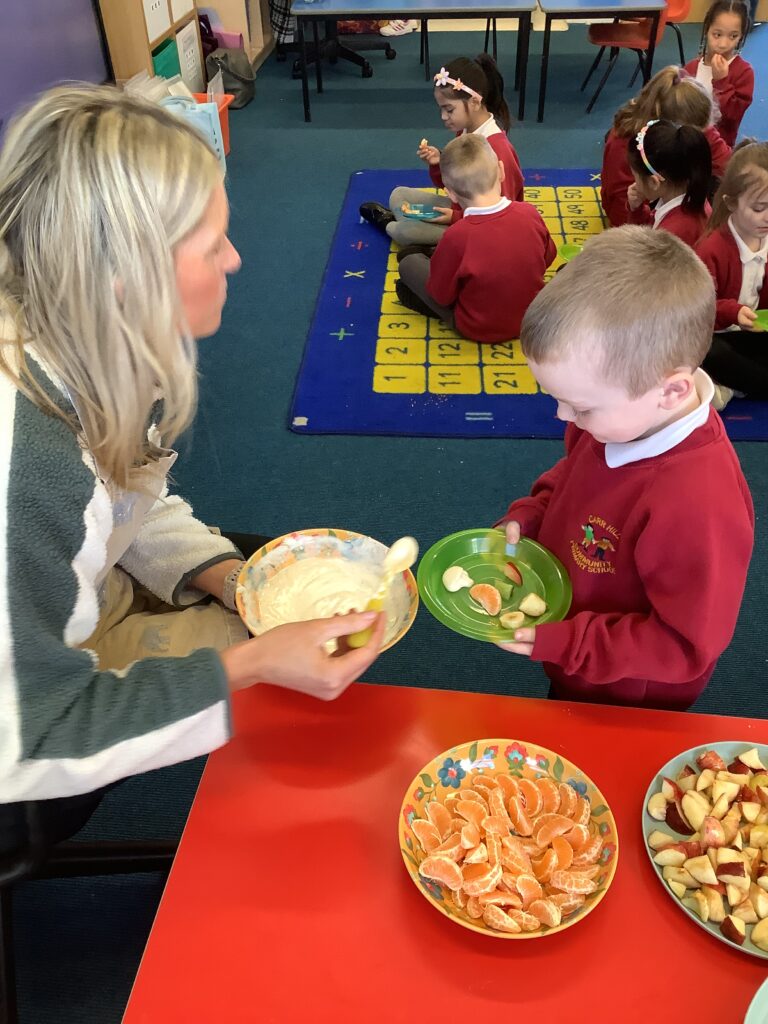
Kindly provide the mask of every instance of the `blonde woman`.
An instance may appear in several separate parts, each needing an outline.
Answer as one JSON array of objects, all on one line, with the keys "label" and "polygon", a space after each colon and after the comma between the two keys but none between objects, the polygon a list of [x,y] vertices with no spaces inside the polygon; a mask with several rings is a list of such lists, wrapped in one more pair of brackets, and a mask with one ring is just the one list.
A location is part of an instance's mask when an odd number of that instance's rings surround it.
[{"label": "blonde woman", "polygon": [[196,407],[196,340],[218,330],[228,275],[239,270],[240,258],[227,236],[228,208],[221,170],[214,155],[194,131],[162,110],[103,87],[61,87],[46,93],[10,126],[0,160],[0,579],[0,810],[23,800],[44,800],[54,809],[76,809],[52,838],[71,830],[83,807],[92,810],[103,788],[119,779],[211,751],[230,737],[229,694],[261,680],[332,700],[375,659],[383,635],[381,615],[368,647],[330,658],[323,644],[372,624],[373,613],[283,626],[250,641],[232,606],[232,575],[242,563],[233,543],[210,532],[180,498],[167,496],[166,475],[176,456],[169,447],[190,422]]}]

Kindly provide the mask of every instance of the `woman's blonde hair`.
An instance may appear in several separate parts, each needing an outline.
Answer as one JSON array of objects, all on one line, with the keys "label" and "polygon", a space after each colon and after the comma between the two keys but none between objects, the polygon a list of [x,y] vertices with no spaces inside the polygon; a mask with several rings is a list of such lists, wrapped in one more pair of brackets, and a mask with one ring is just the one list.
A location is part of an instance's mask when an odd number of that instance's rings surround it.
[{"label": "woman's blonde hair", "polygon": [[[52,88],[10,124],[0,158],[0,367],[29,399],[50,414],[62,417],[78,435],[82,432],[103,476],[126,488],[135,467],[154,455],[146,436],[153,404],[162,397],[157,428],[163,444],[171,444],[192,420],[197,400],[196,345],[185,325],[175,280],[174,247],[199,224],[223,172],[214,153],[194,130],[169,112],[108,87],[77,85]],[[28,353],[37,361],[73,401],[78,417],[46,392],[24,356]]]},{"label": "woman's blonde hair", "polygon": [[745,141],[735,148],[726,166],[724,174],[713,201],[713,211],[707,226],[706,234],[710,234],[722,226],[728,219],[738,198],[745,193],[757,187],[768,191],[768,143]]},{"label": "woman's blonde hair", "polygon": [[672,65],[657,72],[636,96],[618,110],[614,118],[613,129],[616,135],[628,138],[636,135],[649,120],[664,119],[680,125],[690,125],[703,131],[712,126],[719,118],[719,109],[702,84],[680,67]]}]

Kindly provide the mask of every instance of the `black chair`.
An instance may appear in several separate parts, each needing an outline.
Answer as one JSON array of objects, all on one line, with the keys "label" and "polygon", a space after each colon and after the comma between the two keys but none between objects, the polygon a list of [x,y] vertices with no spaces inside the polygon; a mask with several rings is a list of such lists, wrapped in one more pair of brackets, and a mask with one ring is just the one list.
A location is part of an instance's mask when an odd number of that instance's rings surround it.
[{"label": "black chair", "polygon": [[16,883],[29,879],[77,877],[142,872],[168,872],[178,845],[176,841],[105,841],[91,842],[69,841],[69,837],[80,829],[95,810],[106,789],[80,797],[0,805],[0,1024],[18,1024],[13,941],[12,905],[13,888]]},{"label": "black chair", "polygon": [[[311,64],[319,58],[328,60],[333,65],[339,60],[345,60],[361,68],[362,78],[369,78],[373,76],[373,68],[361,53],[378,50],[383,51],[387,60],[395,60],[396,54],[387,37],[376,35],[358,35],[344,36],[345,40],[355,40],[348,45],[339,41],[338,22],[331,20],[324,22],[325,37],[316,46],[307,43],[307,64]],[[286,60],[289,53],[296,53],[301,49],[296,41],[291,43],[278,43],[275,48],[276,58],[279,62]],[[301,78],[301,58],[297,57],[294,61],[291,76],[295,79]]]}]

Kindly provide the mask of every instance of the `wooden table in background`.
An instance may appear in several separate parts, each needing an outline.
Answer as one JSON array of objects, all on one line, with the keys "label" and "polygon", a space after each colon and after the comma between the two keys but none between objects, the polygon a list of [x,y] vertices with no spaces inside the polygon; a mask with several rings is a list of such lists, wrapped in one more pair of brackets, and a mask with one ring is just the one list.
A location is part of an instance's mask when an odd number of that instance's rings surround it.
[{"label": "wooden table in background", "polygon": [[[131,995],[123,1024],[390,1024],[527,1021],[531,1024],[678,1024],[740,1024],[756,990],[768,973],[768,963],[727,947],[690,921],[663,891],[645,852],[641,828],[642,801],[650,780],[666,761],[687,748],[724,739],[768,744],[768,721],[574,704],[436,690],[356,684],[333,705],[262,685],[237,696],[235,703],[236,738],[208,761]],[[565,755],[594,780],[608,801],[617,821],[620,843],[617,875],[604,900],[587,918],[564,932],[531,941],[499,941],[456,926],[430,906],[407,875],[398,846],[398,816],[406,788],[420,768],[440,752],[462,741],[494,737],[529,741]]]}]

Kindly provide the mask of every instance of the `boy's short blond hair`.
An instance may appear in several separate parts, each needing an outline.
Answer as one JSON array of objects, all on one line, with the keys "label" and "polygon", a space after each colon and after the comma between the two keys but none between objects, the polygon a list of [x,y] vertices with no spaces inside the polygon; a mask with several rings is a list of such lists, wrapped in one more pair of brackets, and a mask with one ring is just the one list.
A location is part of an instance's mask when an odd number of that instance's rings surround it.
[{"label": "boy's short blond hair", "polygon": [[460,197],[466,199],[489,192],[497,182],[499,170],[497,156],[485,138],[479,135],[468,133],[454,139],[445,146],[440,157],[440,171],[445,185]]},{"label": "boy's short blond hair", "polygon": [[709,272],[690,247],[668,231],[626,225],[603,232],[585,244],[584,251],[566,265],[535,298],[525,315],[520,332],[524,355],[539,364],[556,361],[578,353],[611,385],[624,387],[632,399],[644,394],[677,369],[699,367],[711,345],[715,314],[715,290]]}]

